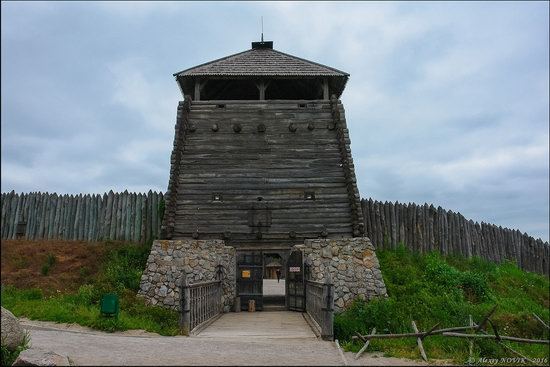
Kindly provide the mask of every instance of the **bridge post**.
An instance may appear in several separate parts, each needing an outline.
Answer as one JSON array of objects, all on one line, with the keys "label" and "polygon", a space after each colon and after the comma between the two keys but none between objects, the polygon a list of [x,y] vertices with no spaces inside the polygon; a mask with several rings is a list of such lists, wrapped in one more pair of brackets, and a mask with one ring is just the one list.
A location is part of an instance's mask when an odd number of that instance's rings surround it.
[{"label": "bridge post", "polygon": [[180,333],[182,335],[189,335],[190,329],[190,290],[189,285],[185,271],[182,271],[181,281],[180,286],[180,321],[179,319]]},{"label": "bridge post", "polygon": [[333,340],[334,336],[333,329],[334,301],[334,286],[332,283],[330,273],[327,272],[325,276],[325,282],[323,286],[323,298],[325,305],[322,309],[323,313],[321,329],[321,338],[324,340]]}]

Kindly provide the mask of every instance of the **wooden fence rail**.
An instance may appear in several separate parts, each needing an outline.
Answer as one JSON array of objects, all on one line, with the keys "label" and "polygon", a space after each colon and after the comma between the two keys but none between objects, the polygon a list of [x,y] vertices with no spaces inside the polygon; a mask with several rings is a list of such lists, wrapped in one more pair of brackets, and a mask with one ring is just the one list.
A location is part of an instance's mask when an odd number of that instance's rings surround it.
[{"label": "wooden fence rail", "polygon": [[222,280],[218,280],[189,284],[186,274],[184,272],[180,286],[180,334],[190,336],[199,329],[211,321],[222,312]]},{"label": "wooden fence rail", "polygon": [[1,217],[0,226],[2,239],[53,239],[95,241],[110,240],[119,240],[137,242],[145,242],[159,237],[163,203],[163,193],[159,193],[150,191],[146,194],[138,193],[115,193],[111,191],[102,195],[96,194],[63,195],[44,193],[36,193],[18,194],[13,191],[1,194]]},{"label": "wooden fence rail", "polygon": [[329,281],[325,281],[325,283],[318,282],[311,280],[306,280],[305,284],[306,288],[306,313],[314,320],[317,325],[315,325],[319,332],[323,340],[333,340],[334,336],[333,326],[334,308],[334,285]]},{"label": "wooden fence rail", "polygon": [[[531,339],[500,335],[495,324],[489,319],[496,309],[496,305],[482,320],[479,324],[473,323],[471,314],[469,317],[470,321],[470,326],[465,326],[442,329],[437,329],[439,322],[429,330],[423,333],[419,331],[414,320],[411,322],[414,333],[390,334],[376,334],[376,328],[373,329],[370,335],[362,335],[358,333],[354,336],[352,336],[352,340],[360,340],[365,343],[355,356],[356,360],[364,353],[372,339],[396,339],[413,337],[417,339],[417,343],[422,359],[428,362],[428,358],[423,345],[423,340],[429,336],[439,335],[445,337],[450,337],[467,338],[471,340],[481,338],[494,340],[505,349],[517,355],[521,358],[534,364],[539,364],[516,351],[502,341],[512,341],[518,343],[541,344],[550,345],[550,339]],[[495,335],[492,335],[483,330],[483,325],[489,323]],[[473,344],[471,343],[469,348],[471,360],[473,351]],[[468,329],[473,333],[463,333]],[[546,325],[542,320],[539,321]],[[538,316],[534,316],[539,320]],[[478,334],[480,331],[482,335]]]},{"label": "wooden fence rail", "polygon": [[549,244],[519,231],[481,222],[481,224],[464,218],[461,214],[426,204],[422,205],[385,202],[362,199],[365,233],[379,249],[394,248],[401,242],[413,251],[422,253],[437,251],[444,255],[456,254],[468,257],[476,256],[493,262],[500,263],[507,259],[513,261],[522,269],[543,274],[549,276],[549,266],[550,248]]}]

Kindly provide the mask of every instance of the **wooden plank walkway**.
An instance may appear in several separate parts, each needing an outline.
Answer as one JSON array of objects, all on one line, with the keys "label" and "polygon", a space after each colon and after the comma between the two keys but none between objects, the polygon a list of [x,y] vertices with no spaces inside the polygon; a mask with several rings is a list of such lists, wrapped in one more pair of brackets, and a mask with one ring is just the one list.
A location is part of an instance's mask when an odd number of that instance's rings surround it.
[{"label": "wooden plank walkway", "polygon": [[229,313],[224,314],[218,319],[199,333],[196,337],[231,338],[243,337],[264,338],[285,338],[289,339],[304,338],[315,339],[316,337],[313,331],[304,318],[303,313],[288,311],[277,311],[275,312],[251,312]]}]

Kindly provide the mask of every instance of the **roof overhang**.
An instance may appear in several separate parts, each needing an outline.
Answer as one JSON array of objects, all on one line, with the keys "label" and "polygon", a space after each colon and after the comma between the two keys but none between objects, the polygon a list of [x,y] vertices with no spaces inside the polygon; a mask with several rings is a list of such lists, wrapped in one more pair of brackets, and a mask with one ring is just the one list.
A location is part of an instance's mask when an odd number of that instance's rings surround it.
[{"label": "roof overhang", "polygon": [[174,74],[182,92],[189,95],[192,91],[197,80],[218,79],[251,79],[255,80],[284,79],[328,79],[330,91],[339,97],[346,86],[349,74],[340,70],[278,51],[273,49],[273,42],[269,41],[253,42],[251,49],[189,68]]}]

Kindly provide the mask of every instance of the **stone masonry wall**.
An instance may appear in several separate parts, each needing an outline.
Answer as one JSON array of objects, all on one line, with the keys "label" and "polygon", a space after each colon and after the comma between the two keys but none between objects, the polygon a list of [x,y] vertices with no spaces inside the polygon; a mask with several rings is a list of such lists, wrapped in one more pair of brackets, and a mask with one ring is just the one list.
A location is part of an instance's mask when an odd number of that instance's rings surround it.
[{"label": "stone masonry wall", "polygon": [[224,273],[222,285],[223,289],[222,300],[225,312],[229,311],[233,305],[236,290],[235,285],[235,249],[224,245],[224,240],[158,240],[153,243],[146,267],[141,279],[140,289],[138,294],[145,298],[148,304],[161,306],[179,311],[180,287],[183,270],[186,274],[189,284],[214,280],[216,276],[216,265],[222,264]]},{"label": "stone masonry wall", "polygon": [[311,279],[324,282],[327,271],[335,288],[335,310],[340,311],[349,305],[357,296],[368,300],[378,297],[386,297],[387,293],[373,245],[368,237],[356,237],[341,239],[306,239],[304,245],[298,245],[294,247],[304,249],[304,262],[310,266]]}]

